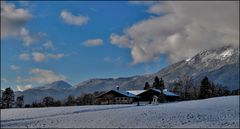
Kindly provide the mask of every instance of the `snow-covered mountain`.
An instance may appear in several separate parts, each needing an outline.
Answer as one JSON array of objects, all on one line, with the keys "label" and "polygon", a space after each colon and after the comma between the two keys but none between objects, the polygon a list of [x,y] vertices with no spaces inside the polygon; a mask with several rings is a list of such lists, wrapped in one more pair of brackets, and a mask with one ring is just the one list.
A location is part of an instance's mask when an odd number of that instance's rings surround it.
[{"label": "snow-covered mountain", "polygon": [[231,90],[239,89],[239,48],[231,46],[225,46],[215,49],[205,50],[188,59],[180,61],[160,70],[153,74],[132,76],[132,77],[109,78],[103,79],[91,79],[80,83],[72,87],[71,85],[63,81],[60,81],[40,87],[17,93],[24,94],[26,102],[31,102],[35,100],[40,100],[46,96],[52,96],[56,99],[64,99],[69,95],[73,95],[78,96],[83,93],[91,93],[97,91],[102,91],[109,90],[118,86],[122,89],[127,89],[132,90],[139,89],[143,89],[145,82],[148,81],[151,85],[156,75],[163,78],[166,84],[170,83],[181,77],[185,75],[192,76],[196,84],[200,84],[200,82],[204,76],[208,76],[210,80],[221,85],[226,86]]},{"label": "snow-covered mountain", "polygon": [[72,88],[72,85],[71,85],[66,82],[62,80],[54,82],[50,84],[49,84],[39,87],[34,88],[34,89],[45,90],[50,90],[48,89],[57,90],[66,90]]},{"label": "snow-covered mountain", "polygon": [[126,89],[142,89],[146,81],[150,82],[151,85],[155,76],[162,77],[166,83],[172,82],[181,77],[185,75],[192,76],[197,84],[204,76],[208,76],[213,82],[221,84],[228,87],[230,90],[239,88],[239,48],[231,46],[225,46],[215,49],[205,50],[188,59],[180,61],[165,68],[153,74],[146,75],[136,76],[125,78],[119,78],[115,79],[111,78],[105,79],[93,79],[80,83],[76,87],[77,91],[82,92],[80,91],[91,92],[94,90],[105,90],[113,88],[117,85],[121,88]]},{"label": "snow-covered mountain", "polygon": [[187,75],[192,76],[196,83],[200,83],[199,82],[204,76],[208,76],[210,80],[211,80],[215,83],[218,83],[228,87],[230,90],[239,88],[239,48],[235,48],[232,46],[226,46],[215,49],[207,50],[201,52],[197,54],[191,58],[179,62],[163,69],[156,73],[155,75],[161,76],[166,80],[169,82],[174,81],[175,79],[184,75]]},{"label": "snow-covered mountain", "polygon": [[33,102],[38,102],[42,101],[43,98],[47,96],[50,96],[57,100],[62,100],[66,98],[66,97],[72,93],[72,90],[73,86],[66,82],[61,80],[62,81],[58,81],[54,82],[53,83],[38,87],[23,91],[22,92],[20,91],[15,92],[16,96],[16,97],[20,95],[24,95],[24,98],[25,104],[31,104]]}]

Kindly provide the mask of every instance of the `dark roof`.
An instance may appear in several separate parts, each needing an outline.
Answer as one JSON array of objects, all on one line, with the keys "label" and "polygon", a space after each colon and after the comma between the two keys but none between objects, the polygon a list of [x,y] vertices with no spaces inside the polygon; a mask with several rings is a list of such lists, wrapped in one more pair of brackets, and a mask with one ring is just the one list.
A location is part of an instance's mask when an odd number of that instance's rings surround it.
[{"label": "dark roof", "polygon": [[137,97],[137,96],[133,94],[126,91],[120,90],[111,90],[107,92],[97,97],[97,98],[101,98],[103,96],[112,92],[113,93],[115,93],[125,97]]},{"label": "dark roof", "polygon": [[[111,93],[117,94],[124,97],[131,97],[138,98],[138,95],[143,94],[146,92],[148,92],[152,90],[153,91],[158,93],[162,93],[161,92],[159,89],[151,88],[152,89],[144,90],[146,91],[140,93],[136,95],[133,94],[127,91],[121,90],[111,90],[97,97],[98,98],[100,98],[105,95]],[[178,97],[180,96],[176,94],[167,90],[168,89],[164,89],[163,92],[165,96],[171,96]]]},{"label": "dark roof", "polygon": [[[168,89],[164,89],[163,92],[165,96],[171,96],[178,97],[180,96],[176,94],[167,90]],[[160,93],[162,92],[158,89],[153,88],[149,89],[139,94],[138,95],[142,94],[151,90],[156,92]]]},{"label": "dark roof", "polygon": [[[168,89],[164,89],[163,91],[164,95],[169,96],[177,96],[175,97],[180,96],[176,94],[167,90]],[[162,92],[158,89],[152,89],[159,92],[159,93]]]}]

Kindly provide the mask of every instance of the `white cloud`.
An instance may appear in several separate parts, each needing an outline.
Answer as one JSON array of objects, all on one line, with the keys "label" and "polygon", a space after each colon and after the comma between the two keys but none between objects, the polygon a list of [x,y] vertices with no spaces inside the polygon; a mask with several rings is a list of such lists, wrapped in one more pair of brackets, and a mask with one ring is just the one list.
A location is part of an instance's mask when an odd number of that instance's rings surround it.
[{"label": "white cloud", "polygon": [[1,1],[1,38],[12,36],[18,36],[20,34],[21,28],[22,28],[26,25],[27,21],[31,18],[31,14],[25,9],[21,8],[16,8],[14,4],[6,3],[8,2]]},{"label": "white cloud", "polygon": [[25,46],[29,46],[33,43],[34,39],[32,35],[30,35],[28,29],[25,28],[26,23],[30,20],[32,16],[28,11],[28,10],[21,8],[16,8],[14,4],[9,3],[2,1],[1,2],[1,38],[14,37],[18,37],[22,38],[23,41]]},{"label": "white cloud", "polygon": [[30,84],[23,86],[17,85],[17,90],[20,91],[24,91],[30,89],[32,89],[32,85]]},{"label": "white cloud", "polygon": [[27,61],[32,60],[36,62],[42,62],[48,59],[57,59],[55,60],[63,58],[65,55],[61,53],[54,54],[50,53],[33,52],[32,52],[31,57],[29,54],[25,53],[20,54],[19,57],[21,60]]},{"label": "white cloud", "polygon": [[122,58],[121,57],[113,58],[109,57],[105,57],[104,60],[105,62],[110,63],[118,64],[119,65],[123,63]]},{"label": "white cloud", "polygon": [[1,78],[1,83],[5,83],[9,82],[9,80],[5,78]]},{"label": "white cloud", "polygon": [[23,41],[24,45],[28,47],[41,38],[43,38],[42,37],[44,33],[40,32],[34,34],[30,33],[26,26],[27,23],[32,17],[31,13],[26,9],[24,8],[18,8],[12,3],[1,1],[1,38],[13,38],[20,39]]},{"label": "white cloud", "polygon": [[30,58],[29,54],[25,53],[23,53],[19,55],[19,59],[26,61],[31,59]]},{"label": "white cloud", "polygon": [[60,59],[64,57],[64,54],[47,54],[47,57],[50,58],[56,59]]},{"label": "white cloud", "polygon": [[112,59],[109,57],[104,57],[104,61],[106,62],[110,62]]},{"label": "white cloud", "polygon": [[23,78],[19,76],[16,78],[16,82],[18,83],[25,82],[31,83],[46,84],[51,83],[55,81],[64,80],[66,80],[66,77],[64,75],[55,73],[54,71],[45,69],[44,69],[35,68],[31,69],[29,73],[30,77],[28,78]]},{"label": "white cloud", "polygon": [[46,58],[46,56],[42,53],[38,52],[34,52],[32,53],[33,59],[35,62],[41,62],[45,60]]},{"label": "white cloud", "polygon": [[89,19],[87,16],[77,15],[76,16],[74,15],[70,12],[66,10],[62,10],[64,11],[61,11],[60,16],[65,23],[78,26],[83,26],[81,25],[87,24],[87,23]]},{"label": "white cloud", "polygon": [[90,47],[103,45],[103,40],[98,38],[96,39],[91,39],[87,40],[84,42],[83,43],[84,46]]},{"label": "white cloud", "polygon": [[16,82],[19,83],[24,82],[24,80],[19,76],[16,77]]},{"label": "white cloud", "polygon": [[29,35],[29,31],[25,28],[23,28],[25,27],[21,28],[20,32],[20,36],[21,36],[24,42],[25,47],[26,46],[30,46],[34,41],[34,38]]},{"label": "white cloud", "polygon": [[15,71],[20,69],[20,67],[15,65],[10,65],[10,69]]},{"label": "white cloud", "polygon": [[124,36],[120,36],[114,33],[110,35],[110,39],[112,44],[117,45],[120,47],[124,48],[127,47],[125,48],[130,47],[132,46],[132,45],[129,40],[129,38],[123,35]]},{"label": "white cloud", "polygon": [[48,42],[47,40],[47,42],[43,44],[43,47],[46,49],[53,49],[54,48],[52,43],[53,42],[49,40]]},{"label": "white cloud", "polygon": [[230,2],[224,1],[219,2],[211,1],[186,1],[188,2],[180,1],[165,1],[149,5],[148,12],[155,15],[147,19],[138,22],[129,27],[124,29],[124,35],[118,35],[114,33],[110,36],[112,44],[116,45],[120,47],[126,47],[131,49],[131,54],[133,59],[132,64],[142,63],[150,61],[159,58],[161,54],[166,54],[170,62],[172,63],[192,56],[198,52],[204,49],[208,49],[225,45],[231,44],[238,45],[239,41],[239,6],[238,2],[228,1]]}]

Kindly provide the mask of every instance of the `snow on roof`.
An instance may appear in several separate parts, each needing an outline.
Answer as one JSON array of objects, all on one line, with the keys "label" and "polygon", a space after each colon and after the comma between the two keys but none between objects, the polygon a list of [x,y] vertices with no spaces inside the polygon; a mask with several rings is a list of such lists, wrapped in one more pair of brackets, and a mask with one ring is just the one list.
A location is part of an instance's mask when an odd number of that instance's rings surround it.
[{"label": "snow on roof", "polygon": [[142,93],[146,91],[147,90],[128,90],[127,92],[131,93],[132,94],[137,95]]},{"label": "snow on roof", "polygon": [[185,60],[187,62],[191,60],[191,58],[189,58]]},{"label": "snow on roof", "polygon": [[174,93],[169,91],[163,91],[164,94],[168,96],[179,96]]},{"label": "snow on roof", "polygon": [[[164,95],[169,96],[179,96],[175,94],[176,93],[171,92],[166,89],[163,89],[163,91]],[[158,89],[151,89],[154,90],[160,93],[161,91]]]},{"label": "snow on roof", "polygon": [[[106,93],[103,93],[106,94],[110,92],[113,91],[128,97],[139,97],[136,95],[138,95],[145,92],[149,90],[153,90],[159,92],[159,93],[162,92],[158,89],[152,88],[153,89],[143,90],[126,90],[128,91],[122,90],[114,90],[116,89],[111,90]],[[163,92],[166,96],[179,96],[175,94],[176,93],[171,92],[166,89],[164,89]],[[102,93],[102,95],[98,96],[101,97],[103,95]]]},{"label": "snow on roof", "polygon": [[135,97],[137,96],[133,94],[126,91],[120,90],[112,90],[119,93],[125,96],[130,97]]},{"label": "snow on roof", "polygon": [[[146,91],[149,91],[147,90],[129,90],[126,92],[132,93],[130,94],[138,95]],[[174,93],[169,91],[166,89],[164,89],[163,92],[166,96],[178,96],[178,95]],[[160,93],[161,91],[158,89],[153,88],[151,89]],[[149,88],[149,90],[150,90],[150,89]]]}]

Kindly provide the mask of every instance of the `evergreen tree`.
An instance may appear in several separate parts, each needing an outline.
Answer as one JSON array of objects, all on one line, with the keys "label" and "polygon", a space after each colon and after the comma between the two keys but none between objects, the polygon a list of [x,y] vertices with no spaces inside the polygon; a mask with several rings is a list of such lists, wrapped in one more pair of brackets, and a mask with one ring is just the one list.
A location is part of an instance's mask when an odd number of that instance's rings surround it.
[{"label": "evergreen tree", "polygon": [[192,77],[186,75],[184,76],[183,76],[181,80],[182,80],[182,84],[184,89],[184,99],[191,99],[192,97],[191,92],[190,94],[190,89],[194,90],[193,89],[194,85],[193,87],[193,81]]},{"label": "evergreen tree", "polygon": [[23,96],[18,96],[16,100],[16,107],[21,108],[23,107],[24,103],[24,96],[22,95]]},{"label": "evergreen tree", "polygon": [[[43,103],[39,102],[32,102],[31,108],[32,107],[44,107],[45,105]],[[26,106],[26,105],[25,104],[25,106]]]},{"label": "evergreen tree", "polygon": [[58,106],[56,107],[61,106],[61,101],[57,100],[58,101],[54,101],[53,106]]},{"label": "evergreen tree", "polygon": [[0,95],[0,109],[4,107],[3,106],[2,97]]},{"label": "evergreen tree", "polygon": [[31,104],[27,104],[23,107],[28,108],[32,107],[29,105]]},{"label": "evergreen tree", "polygon": [[183,87],[182,89],[183,85],[182,87],[182,82],[179,78],[179,80],[173,82],[172,84],[173,86],[172,91],[180,96],[180,98],[183,98],[183,94],[182,96],[183,92],[182,94],[183,90],[182,92]]},{"label": "evergreen tree", "polygon": [[74,97],[70,95],[69,95],[67,99],[67,102],[64,104],[67,106],[72,106],[76,105],[76,101]]},{"label": "evergreen tree", "polygon": [[7,87],[3,93],[2,97],[3,105],[4,108],[11,108],[13,106],[14,102],[14,94],[13,90],[9,87],[8,89]]},{"label": "evergreen tree", "polygon": [[84,104],[83,101],[83,96],[80,96],[76,98],[76,104],[79,105],[83,105]]},{"label": "evergreen tree", "polygon": [[157,75],[154,79],[153,87],[160,90],[159,98],[159,102],[165,102],[165,97],[163,91],[164,87],[165,88],[163,79],[161,77],[160,81]]},{"label": "evergreen tree", "polygon": [[240,95],[240,89],[235,89],[237,90],[232,90],[231,95]]},{"label": "evergreen tree", "polygon": [[54,98],[48,96],[44,98],[43,101],[44,106],[48,106],[47,107],[55,105],[54,104]]},{"label": "evergreen tree", "polygon": [[[94,104],[94,96],[91,94],[85,94],[83,97],[83,101],[84,105],[90,105]],[[113,99],[111,97],[108,99]]]},{"label": "evergreen tree", "polygon": [[0,109],[4,108],[3,107],[2,94],[2,89],[0,92]]},{"label": "evergreen tree", "polygon": [[165,98],[163,91],[164,90],[159,90],[161,91],[159,97],[159,101],[160,103],[164,103],[166,101]]},{"label": "evergreen tree", "polygon": [[146,82],[144,88],[144,90],[146,90],[150,89],[150,86],[148,82]]},{"label": "evergreen tree", "polygon": [[158,76],[156,76],[154,80],[153,87],[153,88],[160,89],[160,82]]},{"label": "evergreen tree", "polygon": [[205,76],[201,82],[200,90],[199,97],[201,99],[208,98],[209,96],[209,92],[211,85],[209,81],[208,77]]},{"label": "evergreen tree", "polygon": [[165,89],[164,81],[161,77],[159,83],[159,89],[161,90]]}]

